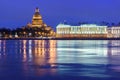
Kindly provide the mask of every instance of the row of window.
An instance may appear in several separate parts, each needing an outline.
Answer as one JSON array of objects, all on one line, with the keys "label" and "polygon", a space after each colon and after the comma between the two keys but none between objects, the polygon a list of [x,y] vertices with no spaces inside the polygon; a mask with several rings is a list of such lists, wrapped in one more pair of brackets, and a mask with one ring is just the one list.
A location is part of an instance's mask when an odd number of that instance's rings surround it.
[{"label": "row of window", "polygon": [[57,28],[58,31],[102,31],[106,30],[106,28]]}]

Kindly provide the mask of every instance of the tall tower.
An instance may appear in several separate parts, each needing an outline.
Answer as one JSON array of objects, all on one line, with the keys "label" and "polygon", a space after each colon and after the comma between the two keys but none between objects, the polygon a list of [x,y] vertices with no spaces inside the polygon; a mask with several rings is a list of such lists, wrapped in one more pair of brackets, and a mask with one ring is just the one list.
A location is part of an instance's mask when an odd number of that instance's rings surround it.
[{"label": "tall tower", "polygon": [[32,19],[32,27],[42,27],[43,25],[42,17],[39,12],[39,8],[37,8],[36,7],[35,12]]}]

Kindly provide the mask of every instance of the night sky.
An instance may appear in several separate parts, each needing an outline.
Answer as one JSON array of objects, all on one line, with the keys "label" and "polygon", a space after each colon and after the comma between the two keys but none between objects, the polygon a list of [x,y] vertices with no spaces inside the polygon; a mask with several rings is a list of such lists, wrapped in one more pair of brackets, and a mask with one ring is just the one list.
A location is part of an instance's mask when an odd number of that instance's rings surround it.
[{"label": "night sky", "polygon": [[43,21],[47,24],[51,26],[55,29],[56,25],[65,20],[69,23],[73,23],[84,22],[99,22],[103,21],[112,22],[120,22],[120,0],[0,0],[0,27],[13,28],[20,27],[25,25],[29,22],[31,22],[32,18],[32,17],[34,13],[35,8],[38,7],[40,8],[40,14],[42,15],[43,19]]}]

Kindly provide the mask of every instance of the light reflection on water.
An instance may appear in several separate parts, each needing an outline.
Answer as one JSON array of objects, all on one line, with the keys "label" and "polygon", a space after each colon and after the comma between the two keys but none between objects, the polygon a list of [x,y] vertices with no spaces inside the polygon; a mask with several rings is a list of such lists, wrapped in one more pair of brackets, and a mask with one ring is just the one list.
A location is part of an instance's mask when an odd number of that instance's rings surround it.
[{"label": "light reflection on water", "polygon": [[31,78],[31,76],[38,77],[46,76],[61,77],[62,75],[63,79],[59,78],[59,80],[63,80],[65,76],[66,77],[69,77],[66,79],[72,80],[72,77],[74,80],[74,77],[80,78],[84,77],[101,78],[105,79],[108,78],[119,78],[120,70],[120,41],[116,40],[56,40],[58,41],[54,40],[0,40],[0,79],[4,78],[5,77],[9,77],[7,78],[14,76],[14,75],[19,76],[23,78],[23,80],[27,78]]}]

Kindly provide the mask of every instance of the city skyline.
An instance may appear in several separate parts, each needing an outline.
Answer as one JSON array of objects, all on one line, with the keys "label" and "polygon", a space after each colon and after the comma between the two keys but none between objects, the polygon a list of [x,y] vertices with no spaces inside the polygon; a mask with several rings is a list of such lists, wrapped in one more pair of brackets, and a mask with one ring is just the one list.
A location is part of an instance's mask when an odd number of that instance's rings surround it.
[{"label": "city skyline", "polygon": [[99,22],[103,21],[112,22],[120,22],[120,8],[119,10],[120,4],[119,6],[120,1],[119,0],[113,1],[115,0],[99,0],[101,1],[95,0],[91,0],[93,1],[87,0],[75,0],[77,1],[70,0],[72,1],[64,0],[66,1],[60,0],[61,1],[57,0],[47,1],[48,0],[41,1],[37,0],[35,1],[31,0],[27,1],[29,0],[24,1],[24,0],[19,1],[13,0],[10,2],[7,0],[1,0],[0,7],[1,11],[0,20],[0,28],[2,27],[11,28],[15,28],[19,27],[24,26],[28,23],[31,22],[32,17],[34,12],[33,10],[37,7],[41,8],[40,9],[40,13],[43,17],[44,22],[51,26],[55,29],[55,28],[59,23],[64,21],[65,20],[68,22],[72,23],[83,22]]}]

